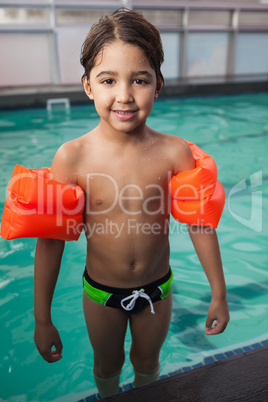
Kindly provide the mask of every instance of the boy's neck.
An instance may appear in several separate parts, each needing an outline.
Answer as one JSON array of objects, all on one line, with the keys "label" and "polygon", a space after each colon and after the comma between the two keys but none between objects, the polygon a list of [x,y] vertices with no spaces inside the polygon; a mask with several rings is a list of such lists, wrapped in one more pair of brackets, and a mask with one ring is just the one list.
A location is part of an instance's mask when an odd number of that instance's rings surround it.
[{"label": "boy's neck", "polygon": [[104,139],[109,142],[115,143],[119,143],[123,145],[132,144],[134,145],[141,142],[146,136],[148,132],[148,128],[145,123],[136,128],[135,130],[128,132],[119,131],[114,129],[109,125],[104,122],[101,121],[98,127],[99,135]]}]

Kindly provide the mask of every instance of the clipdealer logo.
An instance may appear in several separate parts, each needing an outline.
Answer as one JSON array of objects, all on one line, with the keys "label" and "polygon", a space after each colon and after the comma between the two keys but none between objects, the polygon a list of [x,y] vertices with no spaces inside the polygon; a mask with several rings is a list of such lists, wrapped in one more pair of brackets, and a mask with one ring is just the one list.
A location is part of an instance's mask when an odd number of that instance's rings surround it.
[{"label": "clipdealer logo", "polygon": [[[229,192],[227,200],[228,210],[233,218],[244,226],[256,232],[261,232],[263,228],[263,193],[260,187],[262,184],[262,171],[260,170],[250,175],[249,179],[250,183],[250,186],[247,186],[246,180],[245,178],[238,182]],[[250,193],[251,202],[250,209],[250,217],[248,218],[242,216],[234,211],[232,207],[232,198],[239,193],[245,190]]]},{"label": "clipdealer logo", "polygon": [[[120,189],[118,184],[112,176],[102,173],[93,173],[88,175],[85,189],[88,196],[84,205],[86,214],[91,215],[104,215],[108,216],[113,209],[119,207],[122,212],[126,215],[134,217],[143,214],[150,216],[157,215],[165,215],[170,212],[170,197],[169,193],[164,191],[163,187],[158,184],[149,184],[143,189],[138,185],[129,183]],[[261,170],[253,173],[249,176],[249,185],[245,177],[231,188],[227,197],[226,205],[231,216],[242,225],[256,232],[261,232],[263,228],[263,192],[261,188],[263,181],[263,175]],[[71,215],[75,214],[82,210],[84,201],[81,197],[72,209],[67,209],[64,204],[64,196],[68,188],[59,184],[56,188],[49,184],[47,184],[45,192],[43,180],[37,177],[37,191],[36,195],[37,203],[24,208],[24,200],[18,198],[16,205],[12,202],[11,208],[15,208],[18,213],[23,215],[42,214],[55,214],[58,226],[63,225],[63,216],[70,216],[69,220],[69,229],[75,230],[73,221]],[[120,226],[108,219],[102,224],[93,224],[86,229],[90,237],[95,233],[109,233],[119,237],[127,227],[127,233],[131,232],[134,228],[137,232],[141,231],[146,234],[157,234],[161,232],[160,223],[152,222],[153,227],[149,227],[149,222],[143,225],[135,219],[128,219],[124,226]],[[110,204],[103,209],[95,210],[91,208],[89,200],[91,189],[92,180],[98,178],[104,179],[109,182],[114,196],[109,200]],[[237,212],[236,207],[235,197],[240,195],[244,197],[245,193],[250,196],[250,207],[246,205]],[[19,175],[11,179],[10,186],[12,186],[23,176]],[[134,210],[126,207],[135,201],[138,208]],[[155,202],[156,207],[153,211],[149,207],[150,202]],[[178,231],[165,223],[165,232],[168,225],[170,231]],[[249,209],[250,217],[245,217],[245,210]],[[149,197],[143,191],[153,191]],[[28,179],[28,174],[25,174],[25,178]],[[191,189],[193,193],[196,188]],[[130,202],[125,204],[126,201]]]}]

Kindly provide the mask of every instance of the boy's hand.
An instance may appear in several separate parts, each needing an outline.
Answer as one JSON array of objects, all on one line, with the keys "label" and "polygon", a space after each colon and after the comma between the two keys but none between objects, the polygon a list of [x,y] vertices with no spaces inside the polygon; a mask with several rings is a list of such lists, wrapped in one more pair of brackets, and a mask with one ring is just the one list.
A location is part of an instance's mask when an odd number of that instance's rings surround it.
[{"label": "boy's hand", "polygon": [[[229,316],[229,312],[227,300],[226,298],[220,300],[216,300],[212,298],[209,308],[207,317],[205,330],[205,334],[210,335],[214,335],[222,333],[225,329],[228,323],[230,318]],[[214,327],[213,324],[214,321],[217,321],[214,323]]]},{"label": "boy's hand", "polygon": [[[51,323],[49,324],[45,324],[36,324],[35,329],[34,340],[37,348],[41,356],[49,363],[58,362],[62,357],[62,348],[63,348],[59,333],[55,326]],[[57,349],[52,350],[53,345]]]}]

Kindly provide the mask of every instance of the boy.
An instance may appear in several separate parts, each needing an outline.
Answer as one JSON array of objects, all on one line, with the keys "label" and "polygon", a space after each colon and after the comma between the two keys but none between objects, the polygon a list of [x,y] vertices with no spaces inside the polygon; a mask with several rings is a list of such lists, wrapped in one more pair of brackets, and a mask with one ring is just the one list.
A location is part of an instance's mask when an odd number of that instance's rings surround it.
[{"label": "boy", "polygon": [[[87,239],[86,267],[83,278],[84,289],[83,304],[86,323],[90,341],[94,351],[94,373],[96,384],[102,397],[114,394],[118,391],[120,374],[124,361],[124,339],[129,322],[132,338],[130,357],[135,373],[134,386],[139,386],[158,379],[159,373],[159,353],[169,329],[172,305],[172,272],[169,266],[169,244],[167,226],[169,211],[168,183],[171,176],[195,168],[195,162],[189,146],[181,138],[157,132],[146,125],[146,121],[161,90],[163,82],[160,66],[164,59],[159,31],[137,12],[122,9],[101,19],[90,31],[83,46],[81,62],[85,69],[83,84],[87,96],[93,101],[100,118],[100,124],[89,133],[62,145],[55,155],[51,169],[54,179],[60,182],[82,186],[86,197],[85,218],[85,232]],[[47,362],[55,362],[62,358],[62,345],[59,334],[51,319],[51,305],[65,243],[59,240],[38,239],[35,263],[35,343],[40,353]],[[189,233],[212,289],[212,298],[206,323],[206,334],[216,334],[222,332],[228,323],[229,317],[225,284],[216,232],[212,229],[201,231],[189,228]]]}]

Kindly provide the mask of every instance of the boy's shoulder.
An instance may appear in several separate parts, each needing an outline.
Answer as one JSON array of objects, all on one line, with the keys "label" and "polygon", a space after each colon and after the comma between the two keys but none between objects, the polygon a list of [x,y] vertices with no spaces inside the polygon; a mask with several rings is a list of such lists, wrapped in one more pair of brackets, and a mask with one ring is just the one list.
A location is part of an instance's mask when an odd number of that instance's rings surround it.
[{"label": "boy's shoulder", "polygon": [[77,169],[79,165],[79,161],[81,160],[81,156],[83,152],[88,141],[88,134],[82,136],[66,142],[61,145],[56,152],[51,167],[51,172],[55,178],[59,181],[66,182],[71,183],[69,182],[76,183],[76,178],[74,173]]},{"label": "boy's shoulder", "polygon": [[62,144],[59,148],[57,152],[62,153],[67,153],[71,155],[74,155],[85,146],[88,141],[88,139],[90,135],[90,133],[89,133],[87,134],[86,134],[68,141]]},{"label": "boy's shoulder", "polygon": [[189,170],[194,168],[195,164],[193,156],[190,148],[187,142],[182,138],[178,136],[170,134],[155,132],[155,134],[160,141],[164,151],[167,155],[169,159],[174,167],[175,174],[184,171]]},{"label": "boy's shoulder", "polygon": [[189,147],[187,143],[182,137],[175,135],[161,132],[151,129],[151,135],[160,140],[166,143],[166,145],[174,146],[180,150]]},{"label": "boy's shoulder", "polygon": [[81,154],[84,150],[87,145],[90,144],[91,132],[66,142],[61,145],[58,149],[55,155],[55,158],[60,160],[64,160],[68,159],[69,163],[72,163],[81,158]]}]

